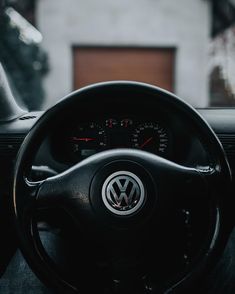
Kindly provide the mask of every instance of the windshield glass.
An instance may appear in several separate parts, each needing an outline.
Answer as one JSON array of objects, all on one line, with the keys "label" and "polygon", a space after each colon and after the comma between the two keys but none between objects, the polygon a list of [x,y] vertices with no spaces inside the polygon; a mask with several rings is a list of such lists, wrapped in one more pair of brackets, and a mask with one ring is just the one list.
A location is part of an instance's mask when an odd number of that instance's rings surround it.
[{"label": "windshield glass", "polygon": [[1,0],[0,47],[0,59],[6,71],[15,95],[20,105],[30,110],[46,109],[71,91],[92,83],[111,80],[132,80],[150,83],[171,91],[196,107],[235,106],[235,0],[229,0],[147,0],[121,0],[117,1],[103,0],[21,0],[17,1],[11,0],[5,1]]}]

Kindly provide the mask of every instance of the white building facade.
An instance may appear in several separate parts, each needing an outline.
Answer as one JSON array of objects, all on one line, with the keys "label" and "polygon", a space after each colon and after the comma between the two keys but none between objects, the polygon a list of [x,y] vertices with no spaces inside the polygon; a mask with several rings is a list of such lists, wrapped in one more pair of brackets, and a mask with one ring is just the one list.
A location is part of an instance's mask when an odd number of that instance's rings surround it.
[{"label": "white building facade", "polygon": [[208,105],[208,47],[210,39],[211,17],[210,1],[202,0],[123,0],[116,1],[105,0],[39,0],[37,8],[37,24],[44,38],[43,45],[49,56],[50,71],[45,81],[45,87],[47,98],[46,108],[74,89],[74,67],[73,50],[74,46],[132,47],[155,48],[175,48],[174,81],[174,90],[176,94],[195,106],[204,107]]}]

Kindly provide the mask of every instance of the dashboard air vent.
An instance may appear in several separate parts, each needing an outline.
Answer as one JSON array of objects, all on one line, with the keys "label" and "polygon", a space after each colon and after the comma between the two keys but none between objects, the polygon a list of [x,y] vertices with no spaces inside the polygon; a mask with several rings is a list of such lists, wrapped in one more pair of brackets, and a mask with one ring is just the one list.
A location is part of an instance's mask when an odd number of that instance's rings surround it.
[{"label": "dashboard air vent", "polygon": [[217,134],[218,137],[221,142],[228,157],[234,157],[235,160],[235,134]]},{"label": "dashboard air vent", "polygon": [[19,120],[27,120],[36,118],[36,116],[32,115],[25,115],[27,116],[20,117]]},{"label": "dashboard air vent", "polygon": [[25,136],[23,135],[15,135],[11,134],[13,135],[0,135],[0,157],[7,157],[7,158],[16,156],[17,153],[23,141]]}]

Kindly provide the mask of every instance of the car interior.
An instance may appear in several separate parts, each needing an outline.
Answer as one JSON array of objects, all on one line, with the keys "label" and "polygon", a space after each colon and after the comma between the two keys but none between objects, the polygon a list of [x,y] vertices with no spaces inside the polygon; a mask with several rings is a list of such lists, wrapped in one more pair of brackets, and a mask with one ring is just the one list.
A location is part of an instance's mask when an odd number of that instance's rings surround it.
[{"label": "car interior", "polygon": [[[36,293],[126,294],[189,293],[235,293],[235,200],[234,196],[235,144],[235,109],[232,103],[235,96],[228,96],[232,105],[206,106],[193,104],[173,89],[134,78],[127,79],[124,73],[123,78],[100,80],[94,83],[80,84],[65,95],[58,97],[56,101],[46,100],[48,107],[37,106],[43,92],[37,91],[43,85],[30,84],[30,74],[39,80],[39,75],[35,67],[21,84],[27,88],[24,101],[19,86],[11,48],[8,42],[22,42],[22,36],[14,33],[17,29],[13,23],[21,11],[16,1],[2,1],[1,10],[2,24],[10,24],[6,32],[0,29],[0,86],[0,206],[1,217],[0,226],[2,234],[0,256],[0,293]],[[92,64],[94,49],[78,48],[78,58],[89,56],[87,63]],[[227,25],[220,33],[230,28],[233,23],[232,6],[228,6]],[[114,63],[120,63],[122,53],[112,47],[107,50],[116,56]],[[140,58],[139,49],[129,48],[125,62],[135,54]],[[30,45],[26,42],[14,52],[21,57],[19,51],[26,52]],[[101,57],[107,49],[98,48],[95,56]],[[214,1],[216,12],[224,12],[218,2]],[[36,94],[30,98],[31,85]],[[27,107],[28,99],[36,100]],[[111,68],[107,68],[108,73],[112,76]],[[150,60],[155,53],[150,51]],[[33,37],[38,35],[31,29]],[[88,72],[83,75],[84,82]],[[102,72],[100,76],[107,76]]]}]

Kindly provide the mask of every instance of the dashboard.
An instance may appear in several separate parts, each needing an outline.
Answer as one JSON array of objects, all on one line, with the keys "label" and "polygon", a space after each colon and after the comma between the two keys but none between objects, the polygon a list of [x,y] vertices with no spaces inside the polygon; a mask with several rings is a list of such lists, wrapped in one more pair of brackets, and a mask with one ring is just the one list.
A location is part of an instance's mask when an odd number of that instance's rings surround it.
[{"label": "dashboard", "polygon": [[110,149],[119,148],[135,148],[139,149],[163,156],[167,156],[169,149],[169,139],[170,135],[169,131],[165,126],[158,122],[148,121],[138,121],[128,117],[118,118],[108,118],[103,121],[83,123],[75,126],[65,134],[67,134],[64,143],[64,147],[71,160],[80,161],[98,152]]},{"label": "dashboard", "polygon": [[182,122],[171,121],[170,117],[157,116],[157,118],[151,117],[146,118],[141,116],[136,117],[129,115],[116,115],[101,119],[97,118],[91,121],[79,121],[75,119],[71,119],[64,124],[57,126],[50,139],[49,145],[53,156],[56,161],[65,164],[69,166],[81,161],[86,158],[99,152],[111,149],[120,148],[132,148],[141,150],[152,153],[170,160],[190,166],[195,166],[197,162],[201,165],[208,165],[209,163],[203,144],[193,136],[189,136],[190,132],[188,132],[187,127],[182,125]]},{"label": "dashboard", "polygon": [[92,155],[105,150],[119,148],[134,148],[146,151],[165,157],[170,156],[170,144],[171,132],[163,122],[142,119],[138,120],[132,117],[123,116],[118,118],[107,118],[103,120],[80,123],[75,122],[71,125],[64,128],[63,132],[60,132],[60,135],[56,135],[52,141],[53,148],[56,149],[56,146],[60,145],[60,154],[56,153],[58,158],[62,161],[78,162]]},{"label": "dashboard", "polygon": [[[185,122],[180,120],[161,111],[154,111],[153,115],[146,117],[141,114],[135,115],[131,113],[114,113],[109,116],[96,117],[94,114],[92,119],[84,117],[81,119],[74,113],[68,117],[63,117],[59,123],[55,125],[55,130],[51,133],[41,146],[36,158],[34,164],[38,166],[48,166],[56,171],[60,172],[95,153],[114,148],[138,148],[153,153],[180,164],[194,167],[198,165],[206,165],[210,164],[210,159],[206,155],[206,146],[202,141],[196,140],[192,129]],[[0,124],[0,154],[1,162],[7,165],[14,159],[25,136],[38,118],[44,113],[42,112],[33,112],[24,116],[5,124]],[[234,167],[235,141],[234,129],[235,121],[235,109],[199,109],[201,114],[213,128],[219,137],[224,147],[233,170]]]}]

